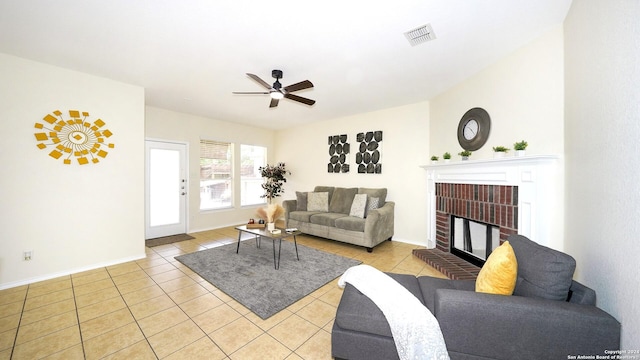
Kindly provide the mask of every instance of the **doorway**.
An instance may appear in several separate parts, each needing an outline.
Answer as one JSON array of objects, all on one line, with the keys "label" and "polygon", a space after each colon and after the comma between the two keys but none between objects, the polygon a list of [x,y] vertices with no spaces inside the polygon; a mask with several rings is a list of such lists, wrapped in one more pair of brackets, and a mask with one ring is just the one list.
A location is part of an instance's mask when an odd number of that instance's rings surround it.
[{"label": "doorway", "polygon": [[187,144],[182,143],[146,140],[145,145],[145,239],[148,239],[185,233],[187,228],[186,223],[188,181],[187,176]]}]

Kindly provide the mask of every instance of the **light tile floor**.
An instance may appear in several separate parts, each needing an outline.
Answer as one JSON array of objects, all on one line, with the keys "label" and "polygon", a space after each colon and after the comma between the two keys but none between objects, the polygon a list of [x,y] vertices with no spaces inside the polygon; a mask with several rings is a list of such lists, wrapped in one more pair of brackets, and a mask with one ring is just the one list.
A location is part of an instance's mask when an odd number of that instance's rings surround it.
[{"label": "light tile floor", "polygon": [[[342,293],[336,279],[268,319],[263,320],[174,259],[175,256],[237,241],[237,231],[232,227],[191,234],[196,239],[146,249],[145,259],[80,273],[0,291],[0,359],[300,359],[331,359],[330,335],[336,310]],[[385,242],[369,253],[363,248],[324,239],[302,235],[297,240],[301,244],[362,261],[381,270],[418,275],[445,276],[411,254],[415,246],[398,242]]]}]

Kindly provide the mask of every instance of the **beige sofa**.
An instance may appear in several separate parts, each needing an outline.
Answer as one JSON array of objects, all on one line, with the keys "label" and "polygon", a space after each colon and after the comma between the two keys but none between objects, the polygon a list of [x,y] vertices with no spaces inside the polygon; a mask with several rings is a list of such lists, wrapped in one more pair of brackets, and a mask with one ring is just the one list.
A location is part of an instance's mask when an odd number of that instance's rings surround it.
[{"label": "beige sofa", "polygon": [[386,201],[387,188],[347,188],[323,186],[316,186],[313,192],[296,192],[296,200],[283,200],[283,206],[285,210],[285,223],[287,228],[297,228],[303,233],[365,247],[369,253],[375,246],[387,240],[391,240],[394,233],[394,202]]}]

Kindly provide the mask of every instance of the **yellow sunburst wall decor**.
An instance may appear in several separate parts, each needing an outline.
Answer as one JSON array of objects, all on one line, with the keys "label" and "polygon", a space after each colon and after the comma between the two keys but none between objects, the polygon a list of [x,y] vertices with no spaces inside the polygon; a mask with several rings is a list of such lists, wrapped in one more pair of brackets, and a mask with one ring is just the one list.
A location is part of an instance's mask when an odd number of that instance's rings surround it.
[{"label": "yellow sunburst wall decor", "polygon": [[57,110],[43,117],[44,123],[36,123],[35,128],[44,131],[34,133],[35,137],[38,142],[37,147],[40,149],[45,149],[49,146],[53,146],[52,151],[48,155],[55,159],[62,159],[64,164],[70,165],[74,156],[79,165],[85,165],[91,163],[97,164],[100,160],[99,158],[105,158],[109,152],[106,150],[114,148],[114,143],[105,143],[105,138],[112,137],[112,132],[107,129],[103,129],[105,122],[99,118],[91,123],[87,119],[90,113],[76,110],[68,110],[69,118],[65,119],[61,111]]}]

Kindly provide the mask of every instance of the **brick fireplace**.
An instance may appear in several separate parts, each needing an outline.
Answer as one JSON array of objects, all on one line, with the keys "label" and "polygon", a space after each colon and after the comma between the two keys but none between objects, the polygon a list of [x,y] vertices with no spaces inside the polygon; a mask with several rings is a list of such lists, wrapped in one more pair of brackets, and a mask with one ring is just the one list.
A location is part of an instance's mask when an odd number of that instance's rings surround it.
[{"label": "brick fireplace", "polygon": [[512,234],[521,234],[540,244],[562,250],[562,226],[555,211],[561,208],[562,200],[558,195],[562,180],[558,156],[536,155],[523,157],[510,157],[499,159],[473,160],[422,166],[428,173],[428,205],[430,217],[427,244],[427,249],[420,249],[416,255],[451,278],[474,278],[480,268],[450,254],[450,236],[452,216],[497,226],[499,230],[500,244]]},{"label": "brick fireplace", "polygon": [[500,231],[500,244],[506,240],[509,235],[517,234],[518,202],[518,187],[510,185],[450,184],[446,183],[435,183],[436,238],[436,248],[445,252],[450,252],[450,243],[451,215],[497,226]]}]

